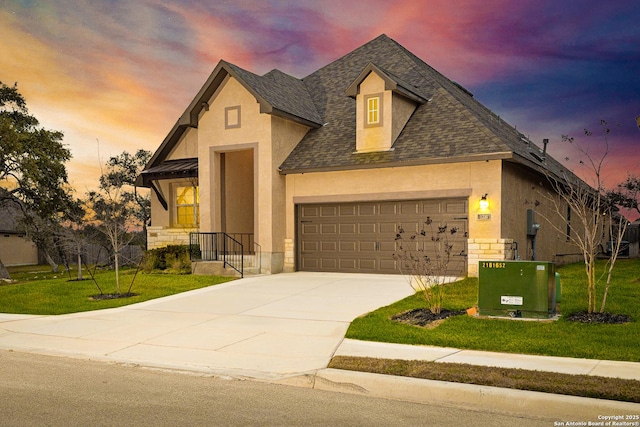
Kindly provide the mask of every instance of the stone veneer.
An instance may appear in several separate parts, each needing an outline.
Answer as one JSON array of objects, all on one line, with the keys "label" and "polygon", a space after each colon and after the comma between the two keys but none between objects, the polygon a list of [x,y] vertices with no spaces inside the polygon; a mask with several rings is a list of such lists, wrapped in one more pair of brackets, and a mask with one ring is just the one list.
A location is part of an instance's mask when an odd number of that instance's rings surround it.
[{"label": "stone veneer", "polygon": [[469,277],[478,277],[478,265],[480,260],[506,260],[513,259],[513,239],[502,239],[481,238],[477,239],[468,239],[468,246],[467,250],[468,254],[468,273]]},{"label": "stone veneer", "polygon": [[283,272],[295,272],[295,255],[294,248],[295,248],[293,239],[285,239],[284,244],[285,245],[284,252],[284,261]]},{"label": "stone veneer", "polygon": [[198,228],[181,228],[155,227],[151,226],[147,228],[147,237],[148,249],[154,249],[171,245],[189,245],[189,232],[198,232]]}]

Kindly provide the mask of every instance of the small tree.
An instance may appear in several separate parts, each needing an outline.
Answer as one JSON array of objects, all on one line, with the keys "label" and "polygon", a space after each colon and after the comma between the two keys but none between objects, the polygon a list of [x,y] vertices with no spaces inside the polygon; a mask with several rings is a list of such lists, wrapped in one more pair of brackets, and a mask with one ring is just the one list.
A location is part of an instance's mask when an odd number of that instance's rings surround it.
[{"label": "small tree", "polygon": [[92,191],[88,193],[87,205],[88,209],[93,215],[92,219],[96,225],[96,229],[106,237],[113,257],[116,280],[116,293],[121,294],[119,275],[122,249],[129,243],[132,238],[131,229],[140,226],[135,215],[136,207],[131,193],[124,191],[122,187],[111,182],[102,174],[98,191]]},{"label": "small tree", "polygon": [[83,249],[83,245],[86,239],[85,229],[86,223],[84,220],[86,213],[81,200],[75,200],[64,215],[60,231],[60,237],[59,239],[62,243],[64,253],[71,255],[65,257],[66,266],[70,275],[70,257],[75,254],[77,265],[77,281],[83,280],[82,263]]},{"label": "small tree", "polygon": [[122,187],[123,193],[132,193],[128,196],[135,204],[135,209],[133,213],[142,226],[142,234],[145,250],[147,245],[146,242],[147,234],[146,229],[151,213],[151,208],[150,195],[148,191],[140,192],[138,188],[135,184],[136,180],[148,162],[152,155],[150,151],[139,149],[134,155],[130,154],[126,151],[117,156],[111,157],[107,163],[107,171],[100,179],[101,184],[114,187],[118,186]]},{"label": "small tree", "polygon": [[[572,173],[567,171],[561,176],[546,174],[554,193],[547,192],[542,195],[550,205],[555,215],[564,218],[568,206],[572,218],[578,218],[568,223],[569,231],[568,235],[569,239],[581,252],[584,264],[587,284],[587,311],[590,315],[597,310],[597,302],[596,287],[598,280],[596,272],[596,259],[602,251],[605,235],[609,232],[624,232],[626,225],[625,221],[617,223],[618,229],[614,230],[612,221],[615,205],[605,187],[603,176],[603,168],[611,149],[609,138],[611,131],[606,121],[601,120],[601,127],[603,138],[603,144],[598,146],[600,152],[595,154],[572,137],[566,135],[562,137],[563,142],[571,144],[578,152],[582,158],[578,163],[586,169],[586,173],[591,179],[591,186]],[[614,250],[609,260],[608,284],[610,282],[611,274],[619,250]],[[539,212],[556,231],[564,233],[554,221]],[[599,311],[604,311],[608,286]],[[592,131],[585,129],[584,134],[588,137],[593,137]]]},{"label": "small tree", "polygon": [[452,276],[457,277],[462,273],[463,267],[455,268],[465,256],[465,250],[456,250],[457,238],[462,234],[466,237],[466,232],[460,233],[458,227],[439,226],[434,224],[432,218],[428,217],[418,233],[411,233],[408,237],[403,227],[399,227],[396,237],[397,252],[392,256],[398,263],[398,267],[404,275],[408,276],[410,284],[416,292],[422,293],[431,312],[437,314],[441,313],[445,295],[445,284],[451,281]]}]

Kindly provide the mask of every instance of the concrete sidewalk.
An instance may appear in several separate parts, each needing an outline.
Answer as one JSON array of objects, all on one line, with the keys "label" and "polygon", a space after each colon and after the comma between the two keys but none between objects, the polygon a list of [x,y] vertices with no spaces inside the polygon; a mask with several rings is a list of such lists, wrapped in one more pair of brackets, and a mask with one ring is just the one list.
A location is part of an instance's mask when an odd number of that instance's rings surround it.
[{"label": "concrete sidewalk", "polygon": [[120,308],[57,316],[36,316],[0,314],[0,349],[73,357],[195,372],[211,375],[258,379],[272,382],[432,404],[451,405],[513,413],[528,413],[536,409],[560,419],[560,414],[593,415],[615,410],[630,414],[640,413],[640,405],[504,389],[326,369],[333,355],[341,355],[472,364],[632,379],[640,381],[640,363],[519,355],[423,346],[414,346],[345,340],[343,335],[354,318],[412,294],[413,290],[401,276],[299,272],[295,273],[253,277]]}]

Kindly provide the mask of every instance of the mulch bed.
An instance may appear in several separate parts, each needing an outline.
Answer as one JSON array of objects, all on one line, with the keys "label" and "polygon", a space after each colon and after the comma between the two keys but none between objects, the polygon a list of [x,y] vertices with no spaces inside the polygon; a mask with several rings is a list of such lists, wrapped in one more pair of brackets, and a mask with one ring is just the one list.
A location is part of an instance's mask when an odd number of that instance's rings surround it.
[{"label": "mulch bed", "polygon": [[114,299],[127,298],[139,295],[135,293],[121,293],[119,294],[102,294],[92,295],[89,299],[96,300],[110,300]]},{"label": "mulch bed", "polygon": [[[412,325],[424,327],[431,325],[436,326],[448,317],[466,314],[466,310],[454,311],[443,309],[437,314],[432,313],[428,308],[417,308],[392,316],[391,320]],[[567,316],[567,320],[574,322],[597,324],[622,324],[629,323],[632,318],[628,315],[605,313],[597,313],[577,312]]]},{"label": "mulch bed", "polygon": [[629,323],[631,319],[629,315],[624,315],[608,313],[599,313],[577,312],[567,316],[567,320],[576,322],[585,323],[617,324]]},{"label": "mulch bed", "polygon": [[466,314],[466,310],[454,311],[442,309],[440,313],[435,314],[426,308],[418,308],[395,315],[391,318],[392,320],[417,326],[421,326],[423,327],[435,322],[444,320],[449,317],[459,315]]}]

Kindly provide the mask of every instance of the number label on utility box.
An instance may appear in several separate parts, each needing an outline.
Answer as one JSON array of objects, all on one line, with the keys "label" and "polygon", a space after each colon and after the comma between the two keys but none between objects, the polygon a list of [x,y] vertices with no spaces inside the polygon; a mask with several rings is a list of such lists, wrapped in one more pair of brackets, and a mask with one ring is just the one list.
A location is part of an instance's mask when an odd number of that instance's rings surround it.
[{"label": "number label on utility box", "polygon": [[501,296],[501,304],[504,305],[515,305],[522,306],[523,304],[523,297],[517,296]]}]

